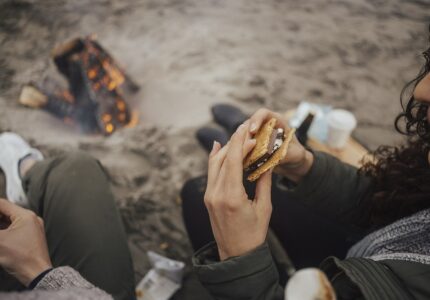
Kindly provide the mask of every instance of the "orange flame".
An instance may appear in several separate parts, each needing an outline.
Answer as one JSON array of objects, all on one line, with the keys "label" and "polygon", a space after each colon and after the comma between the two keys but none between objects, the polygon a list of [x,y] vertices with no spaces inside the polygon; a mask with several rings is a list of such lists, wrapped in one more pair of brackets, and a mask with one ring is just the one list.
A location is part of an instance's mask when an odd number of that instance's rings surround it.
[{"label": "orange flame", "polygon": [[114,81],[110,81],[108,85],[108,90],[110,91],[114,90],[117,86],[116,82]]},{"label": "orange flame", "polygon": [[[125,75],[120,67],[116,63],[107,53],[103,53],[103,50],[99,49],[97,45],[91,41],[96,39],[95,35],[88,37],[85,41],[85,50],[79,56],[86,69],[86,74],[91,83],[93,91],[97,94],[102,91],[104,96],[113,98],[114,103],[109,99],[108,107],[101,117],[102,127],[106,134],[111,134],[119,127],[133,127],[137,125],[139,121],[139,115],[137,111],[131,111],[129,116],[129,108],[127,103],[122,97],[122,90],[118,89],[126,80]],[[108,92],[105,96],[104,92]],[[111,106],[113,104],[116,108]]]},{"label": "orange flame", "polygon": [[109,133],[109,134],[113,132],[114,128],[115,129],[113,124],[109,123],[107,124],[106,124],[105,128],[107,133]]},{"label": "orange flame", "polygon": [[124,81],[125,80],[124,76],[121,71],[110,63],[109,61],[105,60],[102,63],[103,68],[104,68],[108,75],[110,79],[111,80],[109,84],[113,82],[114,85],[112,89],[108,89],[111,90],[112,90],[117,86],[121,85]]}]

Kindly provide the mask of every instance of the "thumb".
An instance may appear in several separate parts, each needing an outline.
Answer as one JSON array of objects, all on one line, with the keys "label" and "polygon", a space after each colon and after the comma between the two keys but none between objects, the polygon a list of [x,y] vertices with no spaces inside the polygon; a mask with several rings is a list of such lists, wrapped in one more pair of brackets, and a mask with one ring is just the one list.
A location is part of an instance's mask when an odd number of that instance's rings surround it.
[{"label": "thumb", "polygon": [[256,206],[257,206],[259,210],[266,211],[271,211],[272,206],[271,197],[272,175],[272,169],[270,169],[270,170],[266,172],[261,176],[257,182],[255,198]]}]

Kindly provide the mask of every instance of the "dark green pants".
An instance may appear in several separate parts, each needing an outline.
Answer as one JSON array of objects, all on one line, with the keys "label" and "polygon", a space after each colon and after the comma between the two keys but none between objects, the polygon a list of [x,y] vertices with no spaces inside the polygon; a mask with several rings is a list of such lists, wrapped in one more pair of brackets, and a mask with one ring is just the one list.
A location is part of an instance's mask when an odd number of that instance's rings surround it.
[{"label": "dark green pants", "polygon": [[[87,154],[80,152],[76,152],[38,162],[26,175],[23,184],[33,211],[43,218],[50,255],[54,267],[70,265],[90,282],[111,294],[117,299],[134,299],[134,275],[131,258],[123,226],[110,189],[107,176],[99,162]],[[0,290],[7,290],[20,289],[16,282],[0,271]]]}]

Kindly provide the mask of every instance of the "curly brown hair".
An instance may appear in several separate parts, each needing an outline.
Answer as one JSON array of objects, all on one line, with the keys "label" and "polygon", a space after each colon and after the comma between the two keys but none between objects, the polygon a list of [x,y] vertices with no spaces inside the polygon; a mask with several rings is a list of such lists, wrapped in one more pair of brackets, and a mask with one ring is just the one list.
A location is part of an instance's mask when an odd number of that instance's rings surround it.
[{"label": "curly brown hair", "polygon": [[412,93],[417,84],[430,72],[430,48],[423,53],[425,64],[416,78],[408,83],[402,91],[400,99],[403,111],[395,120],[395,127],[398,132],[407,136],[407,143],[401,147],[381,146],[373,153],[376,160],[365,163],[359,172],[373,178],[374,184],[370,200],[370,215],[372,226],[381,227],[401,218],[430,207],[430,170],[428,158],[430,147],[430,127],[427,116],[428,105],[415,100]]}]

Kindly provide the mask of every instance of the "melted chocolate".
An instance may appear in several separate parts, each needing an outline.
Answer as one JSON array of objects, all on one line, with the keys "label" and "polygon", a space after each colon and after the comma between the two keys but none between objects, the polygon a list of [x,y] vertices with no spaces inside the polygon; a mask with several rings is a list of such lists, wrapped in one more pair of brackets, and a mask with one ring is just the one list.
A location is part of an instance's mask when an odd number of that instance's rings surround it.
[{"label": "melted chocolate", "polygon": [[[252,172],[259,168],[262,165],[279,149],[281,145],[284,140],[284,131],[281,129],[273,130],[270,140],[268,149],[270,150],[247,168],[246,167],[245,172]],[[276,142],[280,140],[283,141],[279,143]]]}]

